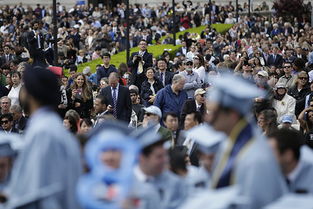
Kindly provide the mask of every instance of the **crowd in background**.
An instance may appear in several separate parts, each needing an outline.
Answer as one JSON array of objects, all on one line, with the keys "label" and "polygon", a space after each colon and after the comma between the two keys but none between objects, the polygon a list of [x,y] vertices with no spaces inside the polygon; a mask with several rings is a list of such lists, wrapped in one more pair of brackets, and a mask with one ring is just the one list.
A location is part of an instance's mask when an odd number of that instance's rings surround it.
[{"label": "crowd in background", "polygon": [[[267,95],[253,98],[253,108],[247,110],[254,118],[264,135],[277,139],[278,143],[282,133],[278,134],[279,129],[283,128],[301,133],[306,144],[313,148],[313,28],[306,17],[292,19],[287,21],[283,17],[267,16],[255,14],[241,16],[237,23],[232,2],[224,6],[216,5],[213,0],[211,5],[194,5],[189,1],[177,6],[177,19],[174,24],[171,17],[172,13],[170,5],[165,3],[157,7],[151,7],[147,4],[141,5],[131,5],[130,16],[131,22],[130,47],[138,47],[137,52],[132,53],[128,63],[123,63],[119,66],[111,65],[111,56],[125,49],[126,45],[125,10],[126,6],[122,3],[111,9],[105,7],[81,6],[76,5],[68,11],[58,3],[58,15],[59,23],[58,32],[59,62],[61,67],[69,69],[69,76],[60,75],[59,80],[61,97],[57,110],[63,120],[63,124],[71,133],[79,138],[83,147],[85,140],[85,136],[105,121],[122,121],[132,128],[149,127],[150,124],[157,124],[155,129],[170,146],[174,147],[170,153],[171,171],[180,176],[186,176],[187,164],[201,167],[198,153],[195,149],[194,141],[187,136],[188,131],[209,120],[210,114],[206,106],[207,96],[210,95],[212,83],[226,72],[231,73],[247,81],[256,88],[264,90]],[[19,5],[14,7],[2,7],[0,15],[2,22],[0,29],[1,58],[0,85],[1,129],[6,133],[23,133],[27,126],[28,114],[21,102],[25,95],[23,83],[23,75],[28,62],[35,64],[53,64],[52,27],[51,8],[44,8],[39,5],[34,9]],[[202,25],[208,26],[199,34],[191,34],[187,32],[175,41],[182,47],[176,52],[164,51],[161,57],[156,58],[147,50],[147,46],[153,44],[173,44],[174,41],[169,34],[175,26],[176,32]],[[104,62],[95,69],[87,67],[79,73],[76,65],[99,58]],[[209,26],[212,22],[234,24],[226,33],[221,34]],[[269,10],[265,1],[257,10]],[[207,159],[208,164],[206,168],[209,172],[213,160]],[[247,11],[247,5],[243,5],[240,11]],[[208,20],[210,11],[212,19]],[[188,160],[181,160],[187,156]],[[161,41],[162,36],[167,37]]]}]

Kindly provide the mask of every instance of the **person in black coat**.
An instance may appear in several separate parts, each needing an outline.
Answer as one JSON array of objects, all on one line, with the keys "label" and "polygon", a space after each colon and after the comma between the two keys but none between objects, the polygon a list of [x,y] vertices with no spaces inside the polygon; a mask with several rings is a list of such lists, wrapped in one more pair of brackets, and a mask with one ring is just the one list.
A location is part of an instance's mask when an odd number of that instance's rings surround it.
[{"label": "person in black coat", "polygon": [[172,81],[174,74],[172,72],[168,71],[167,67],[167,63],[166,59],[162,58],[161,58],[159,59],[158,59],[156,64],[157,64],[158,71],[155,73],[155,77],[159,80],[160,80],[163,85],[164,86],[168,85],[172,83]]},{"label": "person in black coat", "polygon": [[140,88],[142,84],[145,79],[145,73],[144,75],[145,70],[149,67],[152,67],[153,63],[153,58],[152,54],[148,53],[147,50],[147,43],[145,40],[141,40],[139,43],[139,52],[133,52],[129,60],[128,65],[131,69],[132,76],[131,79],[131,84],[133,84]]},{"label": "person in black coat", "polygon": [[38,21],[34,21],[32,25],[32,29],[28,34],[27,39],[28,45],[28,49],[30,53],[31,58],[33,58],[33,63],[36,64],[40,64],[45,63],[45,59],[43,51],[44,47],[44,37],[42,33],[41,33],[39,29],[39,25]]},{"label": "person in black coat", "polygon": [[267,63],[269,66],[273,65],[277,67],[278,67],[282,66],[283,62],[283,58],[282,55],[278,54],[278,52],[279,48],[276,46],[274,46],[272,50],[273,50],[273,54],[271,54],[268,58]]},{"label": "person in black coat", "polygon": [[69,109],[73,109],[78,112],[81,118],[90,118],[91,109],[93,108],[93,98],[92,91],[87,81],[86,77],[82,73],[78,73],[75,78],[71,88],[68,89],[67,93],[68,103]]},{"label": "person in black coat", "polygon": [[[117,73],[116,72],[112,72],[109,76],[109,86],[108,86],[104,88],[100,91],[100,95],[103,95],[108,100],[109,106],[108,105],[108,110],[112,112],[116,119],[124,121],[128,123],[130,122],[130,119],[132,111],[132,105],[129,90],[128,88],[123,86],[119,84],[119,77]],[[113,98],[114,93],[116,98],[116,102],[114,102]]]},{"label": "person in black coat", "polygon": [[[205,110],[205,97],[204,97],[206,92],[204,89],[200,88],[195,91],[195,98],[193,99],[186,100],[186,102],[184,103],[181,115],[181,121],[183,122],[185,119],[186,115],[192,112],[199,112],[201,116],[204,116]],[[184,124],[180,124],[182,128],[183,125]]]},{"label": "person in black coat", "polygon": [[147,69],[146,74],[146,80],[142,83],[141,90],[141,97],[143,100],[144,106],[148,107],[148,106],[152,105],[155,99],[155,97],[158,91],[164,87],[162,83],[156,78],[155,77],[155,72],[153,68],[151,67]]}]

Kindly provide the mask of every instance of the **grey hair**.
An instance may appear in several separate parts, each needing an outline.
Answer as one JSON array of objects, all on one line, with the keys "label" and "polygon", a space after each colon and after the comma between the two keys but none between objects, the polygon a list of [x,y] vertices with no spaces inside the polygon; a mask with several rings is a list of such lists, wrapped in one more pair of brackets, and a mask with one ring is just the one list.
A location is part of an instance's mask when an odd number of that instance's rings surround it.
[{"label": "grey hair", "polygon": [[19,113],[22,113],[22,107],[21,109],[20,105],[12,105],[10,109]]},{"label": "grey hair", "polygon": [[182,80],[185,80],[185,77],[184,76],[179,74],[176,74],[173,76],[172,83],[176,83]]}]

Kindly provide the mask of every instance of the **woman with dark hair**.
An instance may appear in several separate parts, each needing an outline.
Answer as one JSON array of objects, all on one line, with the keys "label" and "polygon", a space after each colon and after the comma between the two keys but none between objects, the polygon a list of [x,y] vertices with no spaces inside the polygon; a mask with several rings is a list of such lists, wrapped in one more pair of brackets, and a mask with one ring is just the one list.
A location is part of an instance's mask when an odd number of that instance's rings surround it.
[{"label": "woman with dark hair", "polygon": [[85,119],[80,120],[80,132],[78,133],[82,134],[86,134],[92,129],[93,125],[92,121],[88,118],[83,118]]},{"label": "woman with dark hair", "polygon": [[305,138],[305,143],[312,148],[313,148],[313,101],[312,99],[309,103],[309,107],[305,108],[299,115],[298,119]]},{"label": "woman with dark hair", "polygon": [[68,90],[68,100],[69,108],[76,110],[79,114],[81,118],[86,118],[90,117],[90,113],[92,108],[93,108],[93,100],[92,89],[90,88],[85,76],[81,73],[78,73],[75,77],[74,81],[72,85]]},{"label": "woman with dark hair", "polygon": [[257,119],[257,123],[259,127],[260,127],[263,132],[263,134],[267,136],[274,131],[277,130],[278,126],[277,121],[277,114],[274,109],[266,109],[262,111],[261,111],[258,116]]},{"label": "woman with dark hair", "polygon": [[69,130],[71,133],[76,134],[78,133],[79,129],[80,116],[79,115],[76,111],[71,109],[67,111],[63,120],[63,124],[65,128]]},{"label": "woman with dark hair", "polygon": [[22,86],[21,78],[21,74],[19,72],[15,71],[14,70],[11,74],[12,86],[10,91],[8,95],[8,96],[11,100],[11,105],[18,105],[19,103],[19,92]]},{"label": "woman with dark hair", "polygon": [[152,105],[155,99],[157,92],[164,87],[161,81],[160,81],[155,77],[155,73],[154,68],[151,67],[146,70],[146,80],[142,83],[141,90],[141,97],[143,100],[144,106],[146,106],[147,107]]},{"label": "woman with dark hair", "polygon": [[193,57],[193,71],[197,73],[199,76],[202,82],[203,83],[204,83],[206,76],[206,72],[204,60],[203,56],[199,54],[197,54],[197,55]]}]

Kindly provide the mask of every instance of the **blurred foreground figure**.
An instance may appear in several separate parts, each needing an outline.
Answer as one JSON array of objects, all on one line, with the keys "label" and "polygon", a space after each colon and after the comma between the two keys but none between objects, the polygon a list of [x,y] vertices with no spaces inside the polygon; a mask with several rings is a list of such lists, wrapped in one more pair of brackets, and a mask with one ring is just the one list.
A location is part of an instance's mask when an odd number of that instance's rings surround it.
[{"label": "blurred foreground figure", "polygon": [[24,75],[25,89],[25,99],[22,99],[21,104],[25,111],[30,113],[30,118],[25,131],[25,147],[19,154],[14,166],[10,183],[4,191],[4,195],[7,199],[4,208],[47,209],[53,209],[57,208],[68,209],[75,209],[79,208],[78,204],[75,198],[75,192],[76,186],[81,170],[79,146],[69,132],[65,130],[60,119],[57,114],[53,111],[57,106],[59,102],[59,88],[57,79],[51,71],[41,67],[31,67],[26,70]]},{"label": "blurred foreground figure", "polygon": [[287,183],[288,188],[290,192],[295,193],[302,193],[300,194],[308,193],[313,194],[313,185],[312,181],[313,171],[313,166],[312,162],[308,161],[300,156],[304,153],[301,153],[301,147],[306,145],[302,145],[304,140],[301,134],[295,130],[284,128],[272,133],[269,137],[269,141],[270,145],[273,149],[276,157],[280,165],[281,169]]},{"label": "blurred foreground figure", "polygon": [[229,74],[225,74],[213,81],[213,88],[210,93],[207,108],[210,115],[206,118],[215,130],[223,132],[228,136],[228,140],[224,141],[221,145],[214,165],[211,184],[213,188],[219,189],[233,185],[239,186],[240,195],[246,197],[250,204],[245,208],[253,209],[257,209],[279,198],[287,189],[272,151],[261,134],[257,129],[255,124],[249,120],[249,115],[253,99],[262,95],[262,92],[248,82]]}]

